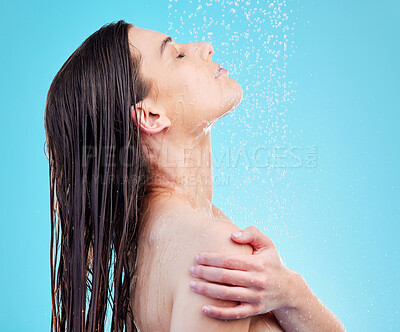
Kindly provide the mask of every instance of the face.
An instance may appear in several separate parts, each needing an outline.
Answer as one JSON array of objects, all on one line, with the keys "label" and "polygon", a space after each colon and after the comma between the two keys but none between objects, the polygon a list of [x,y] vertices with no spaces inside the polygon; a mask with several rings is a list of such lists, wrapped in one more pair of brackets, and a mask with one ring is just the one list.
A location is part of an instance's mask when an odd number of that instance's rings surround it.
[{"label": "face", "polygon": [[153,89],[151,94],[144,102],[149,112],[160,114],[168,118],[171,123],[168,130],[174,130],[184,133],[194,133],[207,127],[228,112],[241,101],[243,92],[237,81],[229,77],[226,73],[216,77],[220,65],[212,61],[213,49],[211,44],[203,42],[197,43],[177,43],[171,39],[163,43],[168,36],[155,31],[130,26],[128,38],[134,50],[139,52],[142,57],[141,72],[145,79],[150,79],[153,83]]}]

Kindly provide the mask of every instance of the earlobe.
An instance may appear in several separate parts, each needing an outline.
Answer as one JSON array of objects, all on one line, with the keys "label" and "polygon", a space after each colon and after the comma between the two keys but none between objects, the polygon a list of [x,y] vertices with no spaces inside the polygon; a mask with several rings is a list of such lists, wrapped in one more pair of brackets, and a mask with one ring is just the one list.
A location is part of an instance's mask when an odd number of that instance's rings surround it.
[{"label": "earlobe", "polygon": [[150,112],[150,107],[143,106],[142,102],[136,104],[136,115],[134,105],[131,106],[131,116],[135,126],[139,125],[139,129],[144,133],[151,135],[156,134],[162,131],[170,126],[171,122],[166,115],[161,112],[154,109]]}]

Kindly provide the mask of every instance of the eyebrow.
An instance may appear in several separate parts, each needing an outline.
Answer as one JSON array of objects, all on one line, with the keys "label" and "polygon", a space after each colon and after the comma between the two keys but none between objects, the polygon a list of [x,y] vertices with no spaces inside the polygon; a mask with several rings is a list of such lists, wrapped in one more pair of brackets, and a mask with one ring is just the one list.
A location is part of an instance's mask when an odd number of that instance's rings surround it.
[{"label": "eyebrow", "polygon": [[172,41],[172,38],[169,36],[163,40],[161,44],[160,51],[160,55],[162,58],[163,53],[167,43]]}]

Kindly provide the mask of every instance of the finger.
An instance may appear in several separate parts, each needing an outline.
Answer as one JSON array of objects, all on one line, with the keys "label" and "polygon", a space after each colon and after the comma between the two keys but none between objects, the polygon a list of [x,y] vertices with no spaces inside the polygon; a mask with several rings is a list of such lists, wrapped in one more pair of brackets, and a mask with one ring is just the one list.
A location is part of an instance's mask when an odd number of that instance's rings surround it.
[{"label": "finger", "polygon": [[254,226],[250,226],[240,231],[241,235],[237,237],[236,237],[233,232],[231,237],[235,242],[242,243],[248,243],[252,245],[254,249],[258,250],[266,248],[273,246],[273,243],[271,239]]},{"label": "finger", "polygon": [[197,277],[211,282],[215,282],[227,284],[237,286],[252,287],[256,287],[255,280],[254,272],[242,271],[226,269],[217,267],[201,265],[191,266],[191,274]]},{"label": "finger", "polygon": [[202,308],[204,313],[214,318],[227,320],[240,319],[253,316],[257,314],[257,310],[255,306],[245,302],[233,307],[219,307],[212,305],[207,305]]},{"label": "finger", "polygon": [[247,288],[241,287],[237,287],[227,286],[219,284],[211,283],[198,280],[190,282],[190,288],[197,293],[213,298],[224,300],[254,303],[260,303],[260,299],[255,292]]},{"label": "finger", "polygon": [[237,255],[214,253],[209,252],[204,254],[204,252],[196,255],[195,259],[196,263],[210,266],[221,267],[228,269],[240,270],[245,271],[252,270],[256,270],[257,268],[256,264],[251,261],[251,256],[247,255]]}]

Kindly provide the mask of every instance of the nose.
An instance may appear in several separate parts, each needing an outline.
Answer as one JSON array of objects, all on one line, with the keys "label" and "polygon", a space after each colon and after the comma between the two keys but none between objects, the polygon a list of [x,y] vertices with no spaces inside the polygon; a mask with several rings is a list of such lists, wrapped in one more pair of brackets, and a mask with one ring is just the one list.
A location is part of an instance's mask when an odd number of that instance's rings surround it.
[{"label": "nose", "polygon": [[206,42],[200,42],[202,43],[198,43],[201,48],[200,49],[200,54],[203,60],[205,61],[209,61],[211,58],[214,52],[213,48],[211,44]]}]

